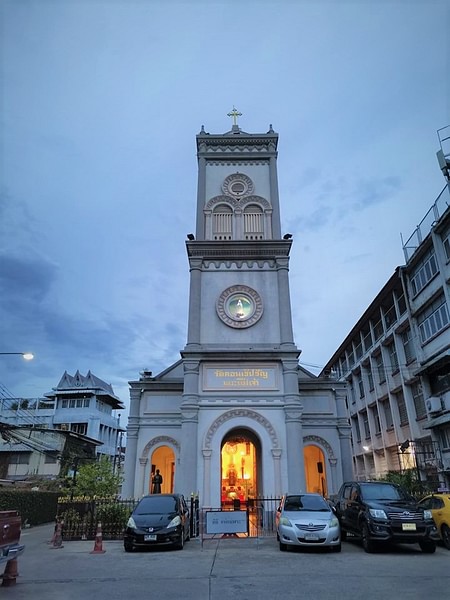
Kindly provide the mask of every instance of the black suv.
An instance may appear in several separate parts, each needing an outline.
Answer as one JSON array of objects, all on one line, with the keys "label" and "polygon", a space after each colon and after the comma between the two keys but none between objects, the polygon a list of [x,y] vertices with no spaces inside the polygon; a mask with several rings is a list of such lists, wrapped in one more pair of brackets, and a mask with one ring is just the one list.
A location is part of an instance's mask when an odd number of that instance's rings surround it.
[{"label": "black suv", "polygon": [[345,482],[334,500],[334,508],[341,525],[341,539],[345,540],[348,533],[361,538],[363,547],[366,552],[374,552],[377,541],[405,543],[418,543],[422,551],[428,553],[434,553],[439,536],[430,511],[420,507],[413,497],[398,485],[387,482],[370,481],[370,482]]}]

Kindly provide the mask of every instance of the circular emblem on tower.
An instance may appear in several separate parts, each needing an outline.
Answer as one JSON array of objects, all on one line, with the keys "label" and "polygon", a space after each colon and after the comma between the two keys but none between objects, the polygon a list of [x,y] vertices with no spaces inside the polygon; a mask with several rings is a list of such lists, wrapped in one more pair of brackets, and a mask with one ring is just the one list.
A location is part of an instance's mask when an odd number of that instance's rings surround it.
[{"label": "circular emblem on tower", "polygon": [[222,321],[229,326],[235,328],[246,328],[252,326],[261,318],[263,311],[263,305],[260,295],[253,289],[247,286],[235,285],[224,290],[219,297],[216,306],[217,314]]},{"label": "circular emblem on tower", "polygon": [[243,197],[252,194],[254,190],[254,186],[252,180],[246,175],[242,173],[235,173],[228,176],[224,181],[222,185],[222,189],[225,195],[228,195],[237,198]]}]

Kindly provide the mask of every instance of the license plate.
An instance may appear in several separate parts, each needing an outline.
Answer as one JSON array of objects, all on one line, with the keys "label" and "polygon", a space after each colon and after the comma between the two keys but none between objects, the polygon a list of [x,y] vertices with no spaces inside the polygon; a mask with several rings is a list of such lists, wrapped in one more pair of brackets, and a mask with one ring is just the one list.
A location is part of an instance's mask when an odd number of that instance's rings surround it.
[{"label": "license plate", "polygon": [[414,523],[402,523],[402,530],[405,531],[415,531],[416,529],[416,524]]},{"label": "license plate", "polygon": [[318,540],[319,538],[320,537],[316,534],[308,533],[305,534],[305,539],[308,540]]},{"label": "license plate", "polygon": [[144,541],[156,541],[157,539],[157,535],[153,534],[147,534],[149,535],[144,535]]}]

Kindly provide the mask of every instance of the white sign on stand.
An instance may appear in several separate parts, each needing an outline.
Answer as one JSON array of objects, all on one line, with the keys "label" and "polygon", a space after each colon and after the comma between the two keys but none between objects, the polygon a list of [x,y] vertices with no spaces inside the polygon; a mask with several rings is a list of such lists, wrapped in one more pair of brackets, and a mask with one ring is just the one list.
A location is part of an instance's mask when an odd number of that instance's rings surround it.
[{"label": "white sign on stand", "polygon": [[247,511],[208,511],[206,514],[206,534],[247,533]]}]

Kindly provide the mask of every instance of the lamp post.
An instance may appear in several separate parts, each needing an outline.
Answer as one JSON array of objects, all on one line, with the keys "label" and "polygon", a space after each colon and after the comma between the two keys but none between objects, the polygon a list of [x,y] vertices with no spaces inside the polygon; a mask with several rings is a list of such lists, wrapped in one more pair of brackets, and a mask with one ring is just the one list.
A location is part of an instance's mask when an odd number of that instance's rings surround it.
[{"label": "lamp post", "polygon": [[0,355],[18,355],[22,356],[25,360],[31,360],[35,357],[34,356],[32,353],[28,352],[0,352]]}]

